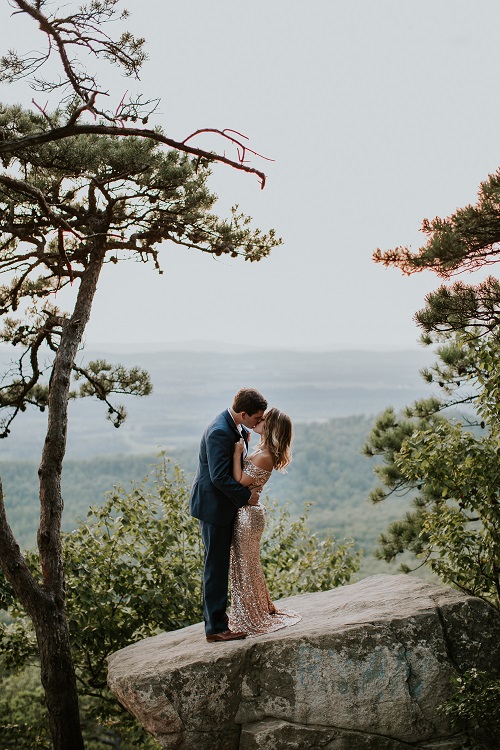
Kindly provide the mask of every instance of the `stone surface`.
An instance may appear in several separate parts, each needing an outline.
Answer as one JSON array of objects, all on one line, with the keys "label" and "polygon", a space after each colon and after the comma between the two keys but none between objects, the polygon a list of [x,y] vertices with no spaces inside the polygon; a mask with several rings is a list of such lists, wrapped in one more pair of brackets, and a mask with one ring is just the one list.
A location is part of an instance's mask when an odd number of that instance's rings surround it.
[{"label": "stone surface", "polygon": [[500,669],[500,614],[481,600],[408,576],[378,575],[332,591],[296,596],[280,602],[304,615],[300,624],[264,636],[223,644],[206,644],[202,623],[138,642],[109,657],[108,685],[120,701],[166,749],[185,750],[340,750],[459,750],[466,738],[456,734],[435,708],[450,696],[452,675],[471,667]]}]

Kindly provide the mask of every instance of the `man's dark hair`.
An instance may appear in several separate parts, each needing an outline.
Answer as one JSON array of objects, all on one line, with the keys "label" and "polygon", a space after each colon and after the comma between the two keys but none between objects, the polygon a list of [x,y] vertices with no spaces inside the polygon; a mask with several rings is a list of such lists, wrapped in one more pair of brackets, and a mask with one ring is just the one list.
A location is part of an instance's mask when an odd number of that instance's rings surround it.
[{"label": "man's dark hair", "polygon": [[261,410],[264,411],[267,406],[267,402],[262,395],[257,390],[249,388],[241,388],[234,398],[232,409],[237,413],[244,412],[250,416]]}]

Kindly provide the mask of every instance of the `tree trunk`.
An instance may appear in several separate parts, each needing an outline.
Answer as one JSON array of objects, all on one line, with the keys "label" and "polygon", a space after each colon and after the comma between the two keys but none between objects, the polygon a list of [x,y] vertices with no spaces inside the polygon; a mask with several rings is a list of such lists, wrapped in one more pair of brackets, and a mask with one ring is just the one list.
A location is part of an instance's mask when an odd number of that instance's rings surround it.
[{"label": "tree trunk", "polygon": [[[41,675],[49,714],[52,739],[54,750],[82,750],[84,746],[81,731],[75,673],[71,655],[69,632],[65,608],[65,581],[61,537],[61,521],[64,502],[61,493],[61,474],[66,447],[69,393],[72,369],[90,314],[98,280],[105,256],[105,239],[94,243],[87,268],[82,275],[73,314],[63,329],[51,373],[48,403],[48,426],[39,470],[40,490],[40,521],[38,533],[38,543],[42,572],[42,589],[45,595],[43,606],[39,604],[33,615],[41,661]],[[107,226],[101,236],[105,236]]]},{"label": "tree trunk", "polygon": [[54,750],[84,750],[84,743],[81,730],[75,674],[70,649],[69,635],[64,604],[46,600],[42,606],[38,605],[34,622],[40,658],[42,682],[48,714],[51,734]]},{"label": "tree trunk", "polygon": [[62,466],[66,448],[69,393],[72,369],[90,314],[98,280],[105,256],[105,241],[101,241],[92,248],[90,261],[82,276],[73,314],[63,329],[51,373],[48,403],[48,426],[39,470],[40,490],[40,523],[38,533],[38,543],[43,577],[42,588],[49,595],[44,607],[38,609],[34,622],[40,652],[42,681],[49,713],[52,739],[54,750],[82,750],[84,746],[81,731],[75,673],[71,655],[69,632],[65,609],[65,581],[61,537],[61,523],[63,504],[61,489]]},{"label": "tree trunk", "polygon": [[32,620],[36,633],[41,663],[41,676],[49,717],[52,740],[54,750],[85,750],[81,730],[75,672],[72,659],[69,632],[65,606],[65,582],[61,536],[61,524],[63,505],[61,490],[61,476],[66,446],[69,392],[73,365],[90,315],[99,277],[105,257],[108,222],[106,215],[95,207],[91,222],[95,231],[94,242],[88,245],[88,263],[80,278],[80,283],[73,313],[62,329],[51,372],[48,401],[48,425],[39,469],[40,495],[40,520],[37,539],[40,556],[42,579],[40,583],[29,569],[7,520],[1,481],[0,486],[0,566],[22,605]]},{"label": "tree trunk", "polygon": [[0,481],[0,533],[1,549],[0,564],[5,575],[32,621],[35,629],[41,662],[42,682],[44,689],[54,750],[83,750],[84,746],[80,724],[75,675],[70,650],[70,643],[63,598],[58,600],[35,580],[30,571],[15,539],[6,518],[2,486]]}]

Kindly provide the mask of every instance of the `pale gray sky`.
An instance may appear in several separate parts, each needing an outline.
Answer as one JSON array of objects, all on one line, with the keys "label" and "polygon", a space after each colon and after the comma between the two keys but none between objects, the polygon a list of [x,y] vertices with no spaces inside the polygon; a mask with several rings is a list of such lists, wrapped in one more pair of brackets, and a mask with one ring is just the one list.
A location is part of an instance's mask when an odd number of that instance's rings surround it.
[{"label": "pale gray sky", "polygon": [[[419,333],[411,317],[438,279],[428,273],[409,278],[375,265],[370,258],[374,248],[423,243],[419,227],[424,217],[444,216],[475,199],[478,184],[500,164],[498,128],[500,117],[498,42],[500,6],[496,0],[311,0],[307,3],[296,0],[182,0],[124,0],[132,15],[128,25],[137,34],[147,37],[150,60],[144,67],[140,86],[128,80],[115,81],[114,95],[118,102],[126,88],[162,98],[156,121],[178,140],[199,127],[233,128],[248,135],[253,148],[275,159],[275,163],[253,162],[268,173],[268,186],[261,192],[257,179],[216,165],[211,187],[220,195],[219,212],[225,214],[235,202],[264,230],[273,225],[285,243],[260,264],[214,258],[166,244],[160,257],[165,273],[158,277],[149,266],[130,264],[107,268],[100,285],[87,335],[87,343],[150,344],[198,340],[280,347],[353,348],[414,348]],[[7,22],[8,1],[3,0],[0,21],[10,44],[20,49],[29,22],[20,18]],[[0,98],[20,101],[24,89],[1,86]],[[200,140],[198,144],[213,147],[215,143]]]}]

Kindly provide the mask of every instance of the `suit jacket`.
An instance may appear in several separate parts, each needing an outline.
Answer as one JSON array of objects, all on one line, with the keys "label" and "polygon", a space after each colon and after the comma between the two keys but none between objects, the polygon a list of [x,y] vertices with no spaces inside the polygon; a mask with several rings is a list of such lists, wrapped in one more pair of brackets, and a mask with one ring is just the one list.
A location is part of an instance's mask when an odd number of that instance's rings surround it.
[{"label": "suit jacket", "polygon": [[[191,491],[189,504],[191,516],[218,526],[225,526],[231,524],[238,509],[246,505],[251,495],[251,491],[237,482],[232,475],[234,445],[241,437],[228,410],[227,409],[215,418],[207,428],[201,440],[198,468]],[[245,437],[249,434],[244,430]]]}]

